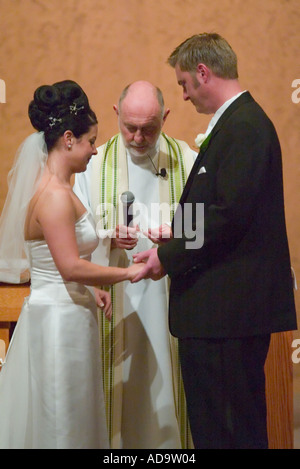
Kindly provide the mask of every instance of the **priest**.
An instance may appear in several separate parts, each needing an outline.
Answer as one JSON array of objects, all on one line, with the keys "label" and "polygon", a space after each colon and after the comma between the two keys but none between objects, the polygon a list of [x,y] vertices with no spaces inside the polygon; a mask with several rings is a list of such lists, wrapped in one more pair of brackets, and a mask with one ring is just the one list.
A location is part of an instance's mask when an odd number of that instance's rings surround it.
[{"label": "priest", "polygon": [[[125,266],[132,262],[134,253],[151,248],[154,242],[164,242],[164,238],[170,235],[169,225],[197,154],[184,142],[167,136],[162,129],[170,110],[165,108],[162,92],[147,81],[137,81],[126,87],[121,94],[118,105],[114,105],[120,132],[98,148],[98,153],[91,161],[85,173],[76,175],[74,191],[86,206],[93,212],[100,241],[98,249],[94,253],[93,261],[105,265]],[[99,325],[102,344],[102,353],[108,429],[112,448],[137,449],[170,449],[191,448],[192,444],[186,413],[185,401],[177,350],[177,340],[170,335],[168,324],[168,295],[169,287],[167,277],[158,281],[144,280],[136,284],[124,283],[111,287],[113,314],[111,323],[101,319]],[[121,196],[129,190],[135,202],[126,209],[134,218],[128,226]]]}]

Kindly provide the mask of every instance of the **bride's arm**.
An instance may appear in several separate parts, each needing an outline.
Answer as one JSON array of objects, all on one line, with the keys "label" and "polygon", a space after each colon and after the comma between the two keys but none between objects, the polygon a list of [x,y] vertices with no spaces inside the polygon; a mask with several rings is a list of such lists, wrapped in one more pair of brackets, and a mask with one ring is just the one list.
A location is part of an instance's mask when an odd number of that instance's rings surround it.
[{"label": "bride's arm", "polygon": [[75,229],[75,224],[77,216],[74,204],[68,192],[60,189],[54,191],[43,198],[38,205],[36,216],[37,220],[41,227],[45,239],[47,243],[57,268],[64,280],[77,282],[92,286],[103,285],[109,285],[126,280],[132,280],[142,267],[133,265],[127,268],[109,267],[99,266],[79,257],[79,253],[76,240]]}]

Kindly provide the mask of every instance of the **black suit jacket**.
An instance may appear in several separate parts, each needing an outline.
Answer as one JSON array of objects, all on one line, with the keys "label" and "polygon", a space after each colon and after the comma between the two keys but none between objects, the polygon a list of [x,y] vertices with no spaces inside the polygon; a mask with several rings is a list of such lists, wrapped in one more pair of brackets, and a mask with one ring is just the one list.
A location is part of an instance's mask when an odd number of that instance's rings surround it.
[{"label": "black suit jacket", "polygon": [[[281,152],[276,132],[272,123],[247,91],[236,99],[223,114],[213,129],[207,148],[199,154],[184,189],[180,202],[183,215],[177,210],[173,221],[178,237],[158,248],[158,256],[171,280],[169,315],[171,333],[178,337],[201,337],[212,338],[249,336],[293,329],[297,329],[291,272],[290,258],[286,230],[284,209]],[[184,213],[192,207],[194,231],[198,221],[198,238],[201,231],[201,224],[197,218],[196,209],[197,204],[204,204],[204,244],[196,249],[187,248],[191,233],[184,234]],[[178,236],[178,224],[183,232]]]}]

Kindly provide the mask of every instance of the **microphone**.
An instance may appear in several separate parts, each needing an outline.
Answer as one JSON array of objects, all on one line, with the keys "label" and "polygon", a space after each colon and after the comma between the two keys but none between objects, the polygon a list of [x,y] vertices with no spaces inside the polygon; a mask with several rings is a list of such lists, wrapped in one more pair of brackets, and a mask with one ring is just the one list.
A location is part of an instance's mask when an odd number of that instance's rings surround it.
[{"label": "microphone", "polygon": [[154,164],[154,163],[151,157],[147,154],[147,156],[151,162],[156,172],[155,175],[158,176],[162,176],[160,177],[165,178],[167,174],[167,172],[165,168],[161,168],[161,169],[159,172],[158,169]]},{"label": "microphone", "polygon": [[166,177],[166,175],[167,173],[165,168],[162,168],[159,173],[158,171],[156,174],[156,176],[161,176],[162,178]]},{"label": "microphone", "polygon": [[135,199],[135,197],[132,192],[128,191],[121,193],[121,201],[123,205],[123,211],[124,225],[129,226],[133,219],[132,209],[131,211],[130,208],[133,203]]}]

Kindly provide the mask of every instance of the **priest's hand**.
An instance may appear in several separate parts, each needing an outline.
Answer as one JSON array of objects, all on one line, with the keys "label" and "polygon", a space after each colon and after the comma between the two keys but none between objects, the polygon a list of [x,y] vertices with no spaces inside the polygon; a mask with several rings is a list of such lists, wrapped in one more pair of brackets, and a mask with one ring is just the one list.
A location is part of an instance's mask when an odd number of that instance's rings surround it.
[{"label": "priest's hand", "polygon": [[132,281],[132,283],[135,283],[142,279],[146,279],[150,278],[153,280],[158,280],[165,276],[166,273],[158,257],[157,252],[157,248],[153,248],[146,251],[144,251],[133,256],[135,262],[137,263],[144,262],[145,264],[144,268],[138,273]]},{"label": "priest's hand", "polygon": [[138,226],[130,227],[125,226],[120,224],[116,228],[113,236],[111,242],[111,247],[113,248],[117,248],[130,250],[134,248],[137,244],[138,240],[138,233],[140,230]]},{"label": "priest's hand", "polygon": [[144,232],[144,233],[153,243],[161,245],[169,241],[173,236],[171,227],[167,224],[165,223],[156,228],[150,228],[149,227],[148,232]]}]

